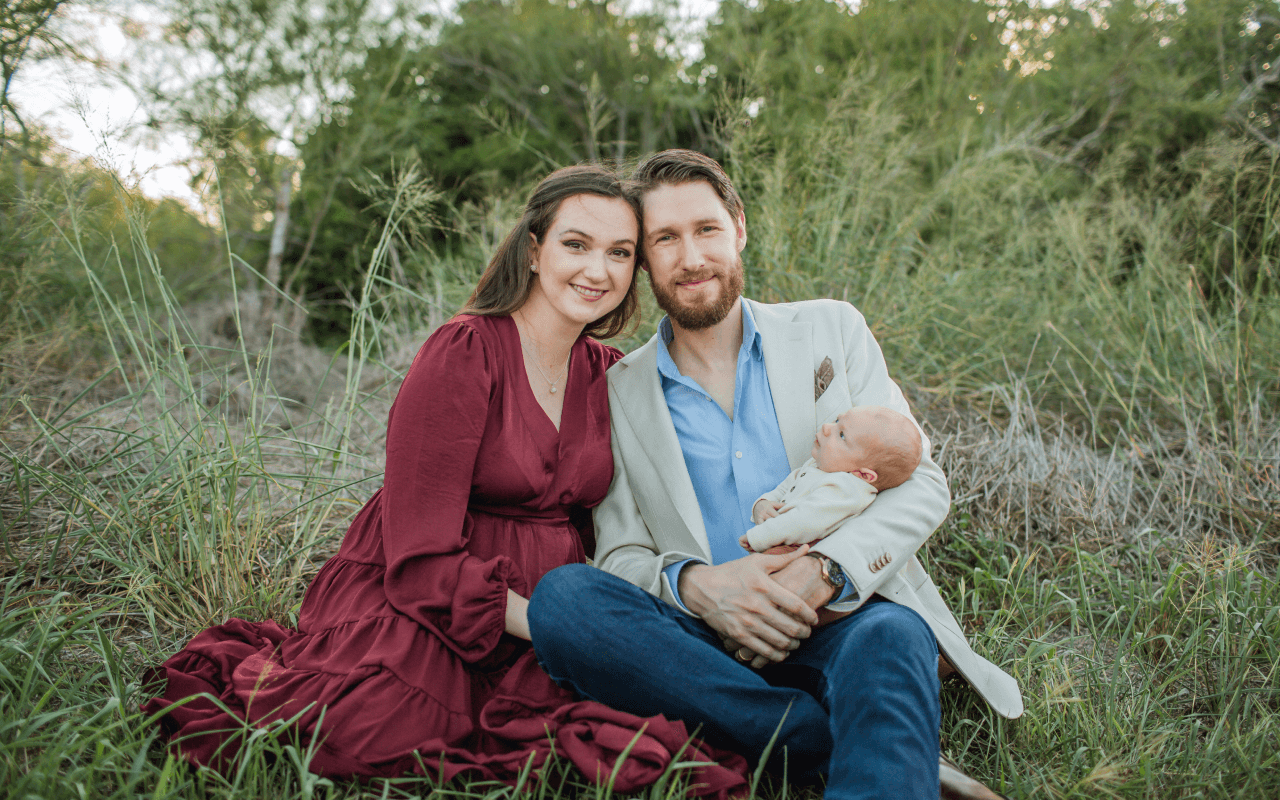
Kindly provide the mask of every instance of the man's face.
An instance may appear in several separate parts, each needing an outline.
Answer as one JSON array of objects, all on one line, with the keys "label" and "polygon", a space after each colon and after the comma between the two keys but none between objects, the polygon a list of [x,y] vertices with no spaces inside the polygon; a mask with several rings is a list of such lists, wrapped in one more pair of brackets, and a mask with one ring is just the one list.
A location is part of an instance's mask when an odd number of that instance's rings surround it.
[{"label": "man's face", "polygon": [[729,314],[743,291],[743,273],[740,253],[746,242],[745,222],[742,216],[733,218],[709,183],[701,180],[675,185],[663,185],[647,193],[643,200],[644,224],[644,245],[652,287],[658,304],[680,328],[700,331],[719,323]]}]

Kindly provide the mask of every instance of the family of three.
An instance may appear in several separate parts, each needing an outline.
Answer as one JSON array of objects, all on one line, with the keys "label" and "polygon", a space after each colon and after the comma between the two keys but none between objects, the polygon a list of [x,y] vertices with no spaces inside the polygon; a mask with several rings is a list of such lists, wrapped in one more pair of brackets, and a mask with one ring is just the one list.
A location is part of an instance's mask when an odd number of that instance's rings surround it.
[{"label": "family of three", "polygon": [[[643,160],[628,180],[595,165],[559,169],[535,187],[520,221],[501,244],[463,311],[432,334],[414,359],[389,416],[384,480],[306,592],[296,628],[234,619],[200,634],[154,673],[165,687],[147,706],[187,760],[220,768],[235,756],[247,731],[275,727],[311,751],[310,769],[330,776],[469,775],[508,780],[556,752],[591,778],[630,792],[655,781],[673,761],[701,763],[690,778],[690,794],[729,797],[744,791],[748,770],[762,758],[791,777],[820,776],[828,799],[997,797],[940,756],[940,675],[954,670],[1003,717],[1019,717],[1023,705],[1015,680],[975,653],[914,554],[949,512],[948,484],[863,318],[850,304],[825,299],[767,306],[742,297],[746,219],[742,201],[720,165],[700,153],[671,149]],[[599,341],[626,329],[637,313],[637,271],[645,270],[664,317],[651,341],[626,356]]]}]

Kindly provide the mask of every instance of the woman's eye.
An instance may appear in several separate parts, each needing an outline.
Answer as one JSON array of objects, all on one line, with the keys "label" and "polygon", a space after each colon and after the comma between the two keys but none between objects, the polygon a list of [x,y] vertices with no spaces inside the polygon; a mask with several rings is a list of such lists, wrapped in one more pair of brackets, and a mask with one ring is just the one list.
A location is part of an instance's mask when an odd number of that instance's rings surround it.
[{"label": "woman's eye", "polygon": [[576,241],[570,241],[565,243],[564,247],[571,249],[584,249],[583,243]]},{"label": "woman's eye", "polygon": [[631,255],[630,251],[623,249],[616,249],[613,251],[613,255],[618,258],[625,259],[630,257]]},{"label": "woman's eye", "polygon": [[845,435],[843,431],[839,434],[841,440],[843,440],[845,439]]}]

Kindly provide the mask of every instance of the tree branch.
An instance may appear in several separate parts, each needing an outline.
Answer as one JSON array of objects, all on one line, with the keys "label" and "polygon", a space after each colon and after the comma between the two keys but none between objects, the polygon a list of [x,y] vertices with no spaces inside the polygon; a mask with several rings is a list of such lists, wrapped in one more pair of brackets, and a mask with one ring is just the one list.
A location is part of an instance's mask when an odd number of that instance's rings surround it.
[{"label": "tree branch", "polygon": [[1077,141],[1067,153],[1066,158],[1069,162],[1075,163],[1076,158],[1083,149],[1090,146],[1100,138],[1108,128],[1112,119],[1119,108],[1122,98],[1122,92],[1113,89],[1110,95],[1110,102],[1098,125],[1094,130]]},{"label": "tree branch", "polygon": [[1232,105],[1233,110],[1240,108],[1251,101],[1266,87],[1280,80],[1280,68],[1271,70],[1261,70],[1256,78],[1243,88]]}]

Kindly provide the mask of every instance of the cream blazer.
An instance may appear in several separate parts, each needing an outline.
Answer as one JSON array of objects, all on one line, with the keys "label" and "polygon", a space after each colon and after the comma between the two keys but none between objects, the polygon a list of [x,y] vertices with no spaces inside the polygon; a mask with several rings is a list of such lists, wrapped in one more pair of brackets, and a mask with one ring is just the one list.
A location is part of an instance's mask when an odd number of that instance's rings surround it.
[{"label": "cream blazer", "polygon": [[[614,475],[607,497],[595,510],[596,565],[679,607],[662,571],[665,566],[690,558],[712,564],[706,529],[658,378],[656,337],[615,364],[608,372]],[[829,606],[835,611],[854,610],[875,593],[917,611],[931,627],[942,652],[962,676],[1005,718],[1020,717],[1024,707],[1016,680],[971,650],[959,625],[914,554],[949,512],[950,496],[944,474],[931,458],[929,441],[922,431],[923,457],[913,476],[900,486],[882,492],[864,513],[848,520],[812,547],[839,563],[858,592],[857,599]],[[767,376],[790,466],[796,468],[809,458],[816,427],[854,405],[882,405],[912,416],[899,387],[890,379],[880,349],[861,314],[849,304],[828,299],[767,306],[746,299],[762,339]],[[828,382],[815,380],[828,357],[835,370]]]},{"label": "cream blazer", "polygon": [[787,476],[779,486],[757,499],[783,504],[779,514],[752,527],[746,533],[751,550],[761,552],[778,545],[796,545],[813,542],[826,536],[848,518],[862,513],[875,499],[877,492],[874,486],[858,476],[845,472],[827,472],[819,468],[815,460],[810,458]]}]

